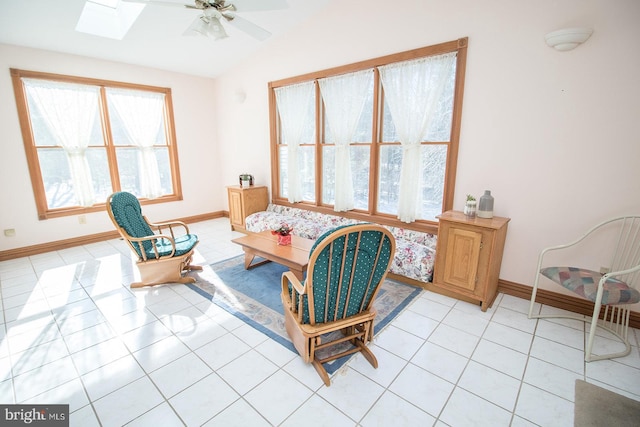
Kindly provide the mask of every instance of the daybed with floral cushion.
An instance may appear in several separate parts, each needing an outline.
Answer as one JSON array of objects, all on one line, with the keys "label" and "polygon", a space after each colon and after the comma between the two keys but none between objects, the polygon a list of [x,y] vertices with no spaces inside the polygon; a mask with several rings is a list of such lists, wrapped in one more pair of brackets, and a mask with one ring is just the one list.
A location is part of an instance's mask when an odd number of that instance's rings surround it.
[{"label": "daybed with floral cushion", "polygon": [[[245,221],[247,231],[254,232],[279,229],[284,223],[293,228],[293,234],[302,237],[315,240],[325,232],[340,225],[353,224],[363,222],[334,215],[320,213],[298,208],[269,204],[266,211],[257,212],[248,216]],[[422,282],[432,282],[433,268],[435,258],[436,236],[432,234],[390,226],[384,226],[389,229],[396,239],[396,252],[389,272]]]}]

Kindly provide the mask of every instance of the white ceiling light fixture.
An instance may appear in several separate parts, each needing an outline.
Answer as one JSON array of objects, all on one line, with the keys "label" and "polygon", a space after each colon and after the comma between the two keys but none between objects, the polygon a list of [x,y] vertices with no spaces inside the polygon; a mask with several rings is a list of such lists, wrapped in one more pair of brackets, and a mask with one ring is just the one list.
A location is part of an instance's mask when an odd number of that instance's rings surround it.
[{"label": "white ceiling light fixture", "polygon": [[545,40],[548,45],[559,51],[566,51],[571,50],[583,43],[590,37],[593,32],[593,30],[589,28],[565,28],[548,33],[545,37]]}]

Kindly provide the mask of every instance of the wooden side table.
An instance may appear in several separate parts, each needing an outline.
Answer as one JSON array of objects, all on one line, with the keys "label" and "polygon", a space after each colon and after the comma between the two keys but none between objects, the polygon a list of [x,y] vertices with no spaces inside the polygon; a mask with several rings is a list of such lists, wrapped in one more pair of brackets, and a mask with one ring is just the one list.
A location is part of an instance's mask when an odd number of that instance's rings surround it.
[{"label": "wooden side table", "polygon": [[268,203],[268,190],[266,186],[251,186],[247,188],[243,188],[237,185],[227,187],[228,192],[229,212],[230,225],[232,230],[246,232],[245,222],[245,218],[249,215],[253,213],[266,210]]},{"label": "wooden side table", "polygon": [[454,211],[448,211],[439,216],[439,227],[436,250],[433,285],[480,302],[482,311],[486,311],[491,306],[497,295],[497,288],[508,223],[511,218],[495,217],[491,219],[475,218],[469,219],[462,212]]}]

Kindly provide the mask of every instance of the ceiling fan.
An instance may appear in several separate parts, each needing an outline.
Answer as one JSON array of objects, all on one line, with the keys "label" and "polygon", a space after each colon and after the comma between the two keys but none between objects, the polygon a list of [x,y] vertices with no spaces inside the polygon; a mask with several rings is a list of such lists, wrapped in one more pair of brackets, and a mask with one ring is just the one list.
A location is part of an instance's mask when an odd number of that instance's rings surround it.
[{"label": "ceiling fan", "polygon": [[272,34],[263,28],[237,15],[237,12],[262,11],[283,9],[288,7],[286,0],[233,0],[229,2],[225,0],[194,0],[194,4],[188,4],[157,0],[121,0],[125,2],[176,7],[199,10],[203,13],[196,18],[183,34],[188,35],[199,35],[213,38],[217,40],[228,37],[221,20],[228,23],[251,36],[262,41],[268,38]]}]

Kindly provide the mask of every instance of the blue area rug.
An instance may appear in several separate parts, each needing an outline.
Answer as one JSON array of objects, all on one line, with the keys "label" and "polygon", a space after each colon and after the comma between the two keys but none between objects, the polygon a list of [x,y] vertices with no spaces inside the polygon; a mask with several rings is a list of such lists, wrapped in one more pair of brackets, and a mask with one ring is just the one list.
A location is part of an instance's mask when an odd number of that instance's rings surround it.
[{"label": "blue area rug", "polygon": [[[244,255],[211,265],[196,275],[197,283],[186,285],[201,295],[297,354],[285,330],[283,309],[280,297],[281,291],[281,275],[288,268],[272,262],[249,270],[244,270]],[[387,325],[420,293],[421,289],[392,280],[386,279],[373,303],[378,313],[374,322],[374,335],[378,333]],[[349,355],[325,364],[325,368],[330,375],[337,371],[352,356]]]}]

